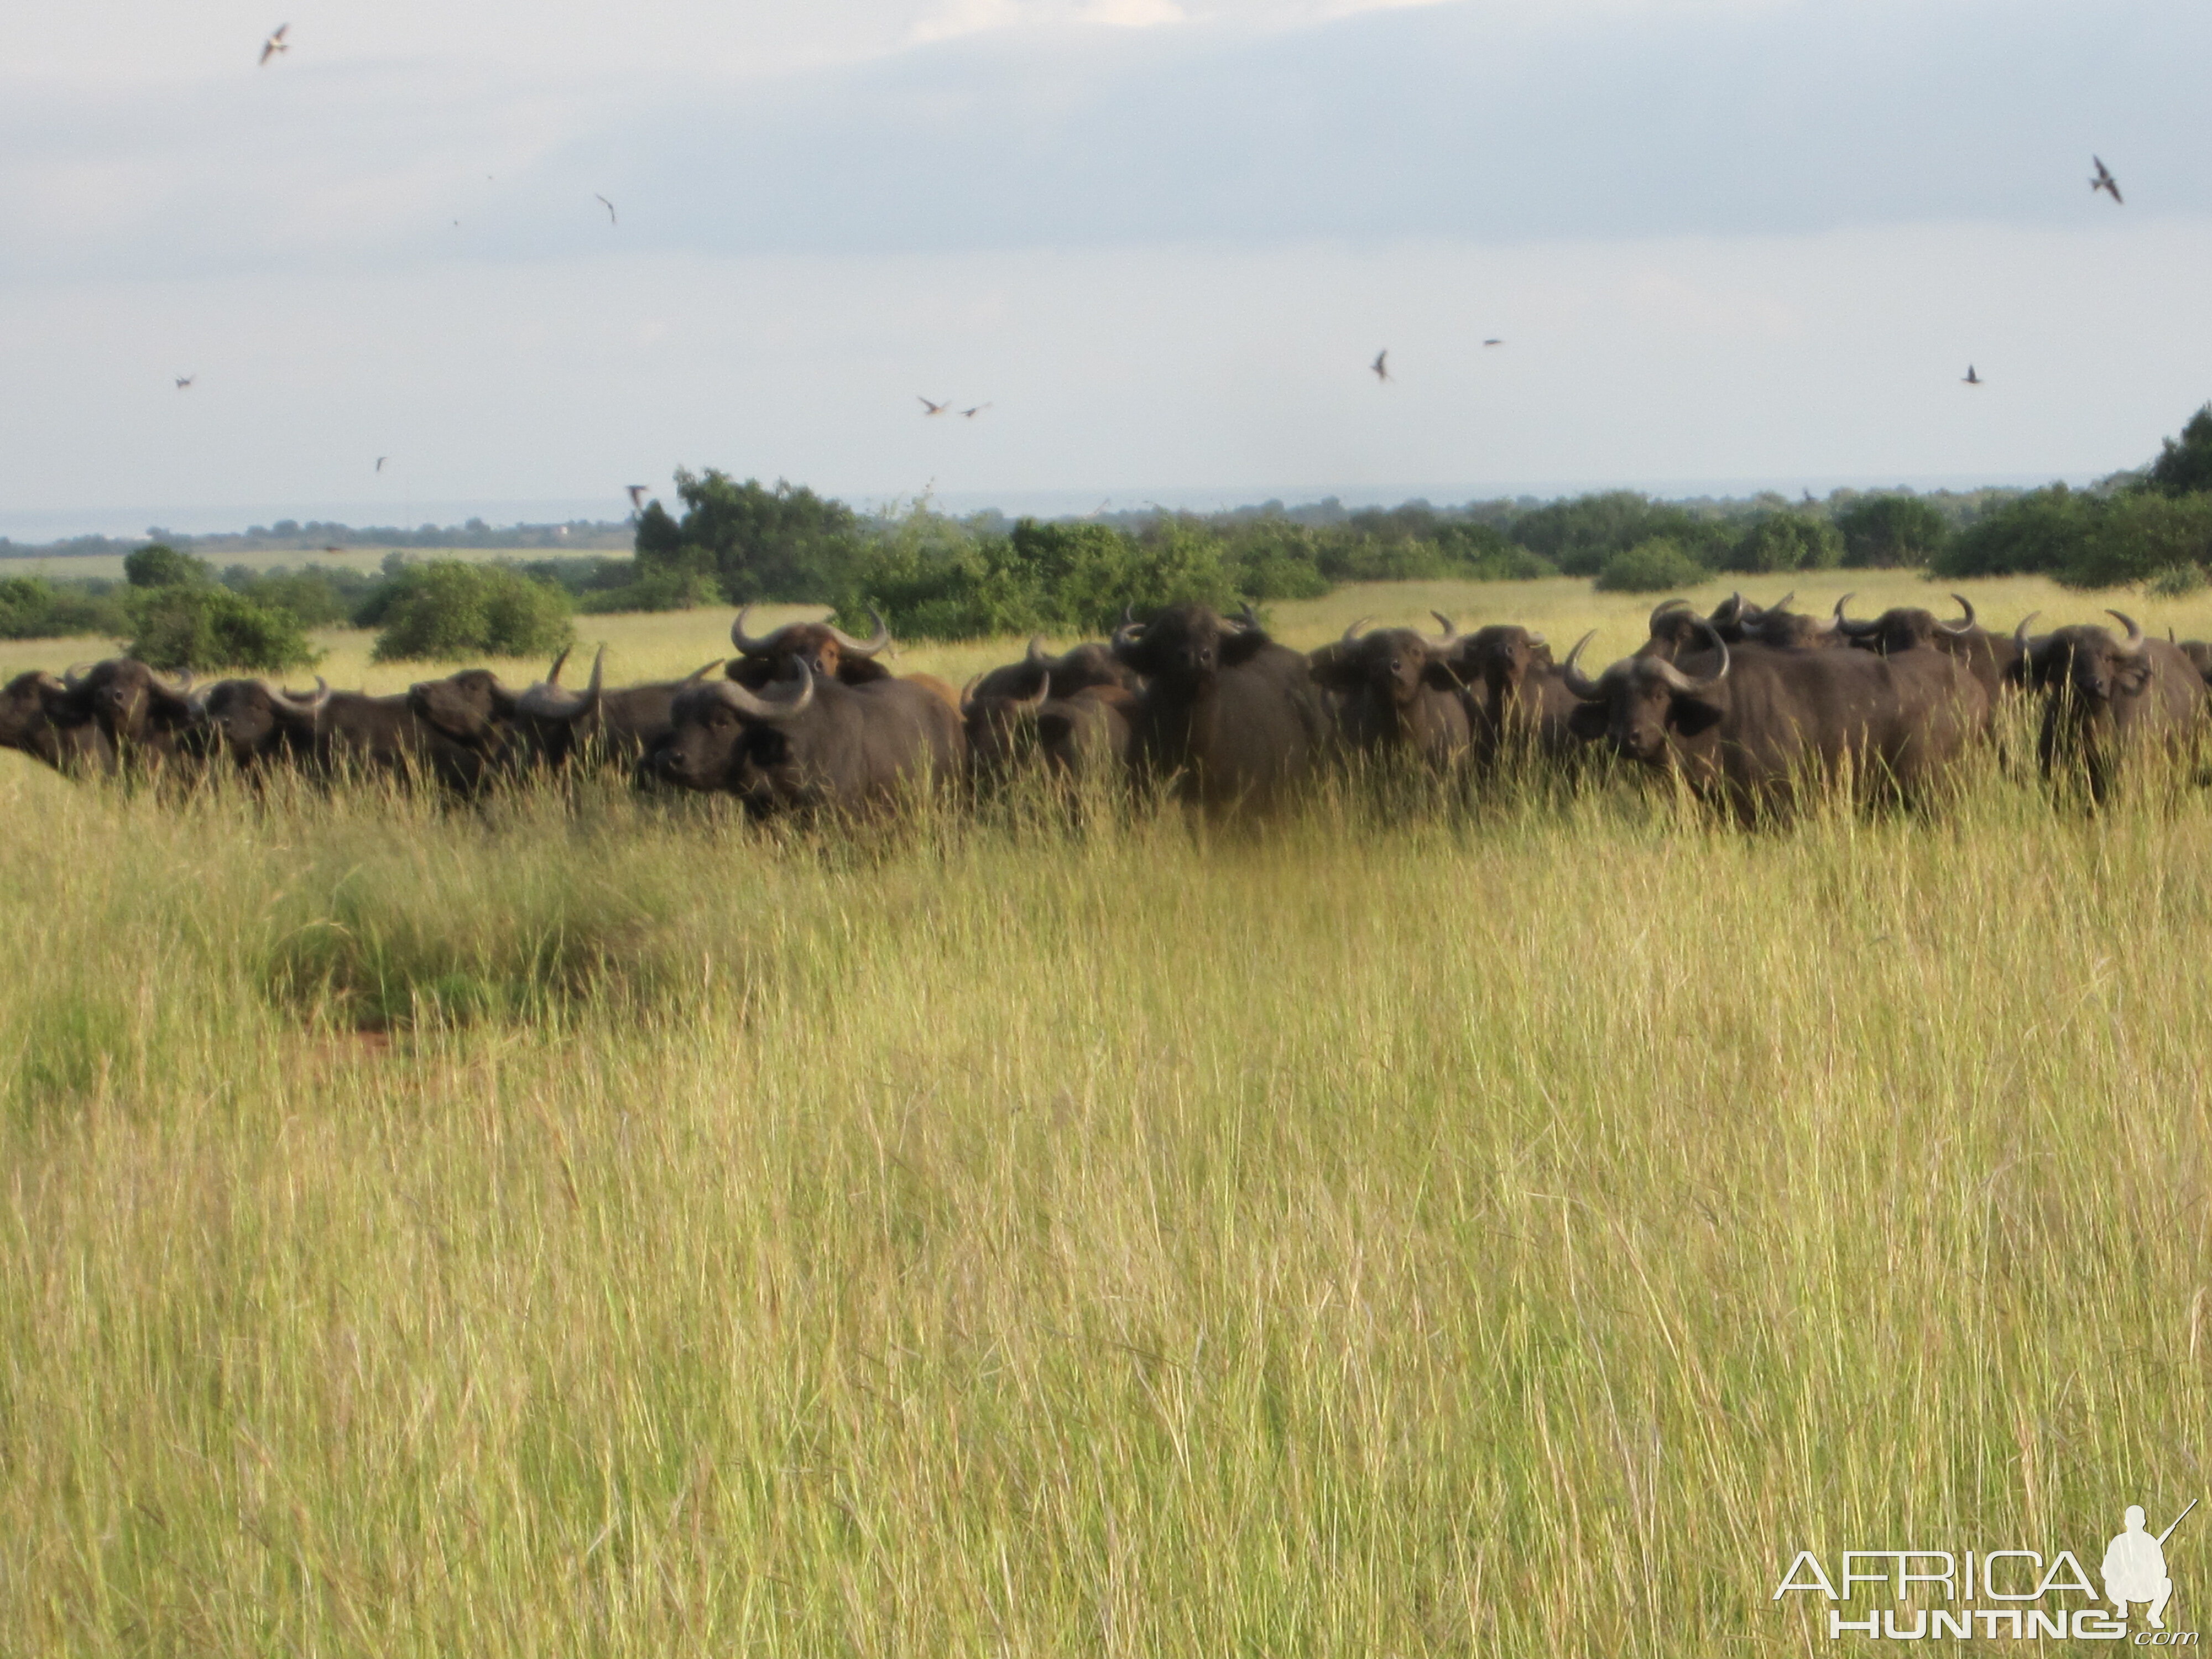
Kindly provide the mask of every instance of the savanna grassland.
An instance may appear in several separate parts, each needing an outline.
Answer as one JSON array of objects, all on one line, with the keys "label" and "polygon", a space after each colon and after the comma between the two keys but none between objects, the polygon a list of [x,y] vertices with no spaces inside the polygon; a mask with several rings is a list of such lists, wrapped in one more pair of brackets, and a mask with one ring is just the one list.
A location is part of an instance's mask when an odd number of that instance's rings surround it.
[{"label": "savanna grassland", "polygon": [[[1824,1650],[1826,1626],[1768,1598],[1798,1548],[2070,1548],[2092,1565],[2130,1502],[2166,1518],[2212,1488],[2211,799],[2147,791],[2092,820],[1985,764],[1940,819],[1826,814],[1756,836],[1713,829],[1659,790],[1505,788],[1426,810],[1340,792],[1264,832],[1205,831],[1170,813],[950,813],[832,836],[758,830],[710,803],[641,803],[609,781],[454,807],[390,793],[164,798],[61,781],[0,756],[0,918],[10,962],[0,1047],[0,1648],[33,1654],[1680,1654]],[[1606,660],[1634,645],[1650,605],[1558,582],[1356,590],[1277,611],[1283,636],[1311,646],[1358,616],[1526,621]],[[687,670],[722,652],[729,611],[582,619],[618,680]],[[2088,619],[2118,599],[2010,580],[1970,589],[1990,625]],[[391,690],[428,670],[367,665],[365,637],[326,637],[331,682]],[[2212,1548],[2182,1532],[2169,1626],[2197,1628]],[[908,649],[899,665],[960,679],[1020,646]],[[2147,629],[2212,635],[2212,599],[2136,608]],[[1864,576],[1856,615],[1931,593],[1917,578]],[[52,642],[0,650],[0,671],[99,654]]]}]

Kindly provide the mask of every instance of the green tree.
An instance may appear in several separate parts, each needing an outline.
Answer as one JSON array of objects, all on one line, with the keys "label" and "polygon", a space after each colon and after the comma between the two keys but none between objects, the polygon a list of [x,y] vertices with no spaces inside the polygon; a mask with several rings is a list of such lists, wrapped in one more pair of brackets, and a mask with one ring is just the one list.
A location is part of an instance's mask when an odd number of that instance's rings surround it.
[{"label": "green tree", "polygon": [[1753,520],[1730,550],[1724,569],[1751,574],[1768,574],[1832,568],[1842,562],[1844,541],[1834,526],[1808,513],[1787,510],[1768,513]]},{"label": "green tree", "polygon": [[2161,453],[2153,464],[2147,482],[2149,489],[2169,496],[2212,492],[2212,403],[2199,410],[2185,426],[2179,438],[2164,440]]},{"label": "green tree", "polygon": [[541,656],[569,646],[574,641],[570,597],[557,586],[535,581],[516,571],[498,566],[441,559],[406,566],[394,578],[382,616],[382,629],[372,649],[372,660],[462,660],[481,657]]},{"label": "green tree", "polygon": [[144,590],[133,605],[135,632],[128,647],[129,654],[161,670],[203,672],[235,667],[260,673],[313,665],[322,656],[308,641],[297,619],[287,612],[261,605],[217,586],[176,584]]},{"label": "green tree", "polygon": [[1919,568],[1929,565],[1948,539],[1949,530],[1943,514],[1933,504],[1911,495],[1879,495],[1863,497],[1838,511],[1833,522],[1844,542],[1843,564],[1855,568]]},{"label": "green tree", "polygon": [[213,569],[205,561],[181,552],[167,544],[153,541],[127,555],[124,562],[126,579],[133,588],[149,589],[204,584],[213,580]]},{"label": "green tree", "polygon": [[2057,574],[2083,562],[2100,507],[2099,500],[2059,483],[2008,499],[1952,537],[1937,552],[1930,563],[1934,574],[1954,579],[2020,574]]},{"label": "green tree", "polygon": [[697,474],[679,467],[675,479],[686,511],[678,521],[655,501],[640,515],[635,544],[641,577],[667,572],[709,574],[730,600],[825,600],[836,594],[863,546],[860,520],[848,506],[780,480],[772,489],[750,478],[740,483],[714,468]]},{"label": "green tree", "polygon": [[1610,556],[1595,578],[1593,585],[1600,591],[1644,593],[1678,591],[1705,580],[1711,572],[1671,538],[1659,538]]},{"label": "green tree", "polygon": [[2212,493],[2176,496],[2138,491],[2103,501],[2079,544],[2054,574],[2069,586],[2099,588],[2154,582],[2185,592],[2212,561]]}]

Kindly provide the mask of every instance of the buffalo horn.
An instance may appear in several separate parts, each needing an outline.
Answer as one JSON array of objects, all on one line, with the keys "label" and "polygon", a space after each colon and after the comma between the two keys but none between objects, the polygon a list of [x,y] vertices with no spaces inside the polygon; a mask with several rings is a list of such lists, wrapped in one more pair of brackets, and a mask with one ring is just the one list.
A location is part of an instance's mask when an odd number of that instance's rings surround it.
[{"label": "buffalo horn", "polygon": [[1939,622],[1938,626],[1946,633],[1955,635],[1963,635],[1973,630],[1976,626],[1976,613],[1973,605],[1964,595],[1954,592],[1951,596],[1963,607],[1964,617],[1958,623]]},{"label": "buffalo horn", "polygon": [[1845,607],[1855,593],[1846,593],[1837,600],[1833,611],[1833,624],[1848,636],[1855,639],[1871,636],[1880,631],[1879,622],[1854,622],[1844,615]]},{"label": "buffalo horn", "polygon": [[1146,625],[1134,621],[1128,613],[1128,608],[1125,606],[1125,619],[1115,629],[1111,638],[1111,648],[1118,659],[1127,662],[1131,653],[1141,641]]},{"label": "buffalo horn", "polygon": [[875,627],[875,632],[870,640],[864,641],[856,639],[832,625],[828,626],[828,631],[845,653],[866,659],[877,655],[891,643],[892,635],[886,623],[872,605],[866,608]]},{"label": "buffalo horn", "polygon": [[2123,623],[2127,629],[2127,639],[2115,647],[2120,655],[2132,658],[2141,654],[2144,647],[2145,636],[2139,624],[2125,613],[2108,610],[2107,613]]},{"label": "buffalo horn", "polygon": [[733,622],[731,635],[732,641],[744,655],[757,657],[773,654],[776,642],[787,629],[774,629],[769,635],[753,636],[744,632],[744,624],[750,608],[749,604],[741,608]]},{"label": "buffalo horn", "polygon": [[1701,678],[1692,679],[1671,663],[1656,659],[1651,660],[1651,667],[1671,688],[1679,692],[1694,694],[1704,692],[1718,685],[1729,672],[1730,656],[1727,644],[1710,623],[1700,619],[1700,623],[1721,654],[1719,666],[1714,673]]},{"label": "buffalo horn", "polygon": [[1359,630],[1372,617],[1363,616],[1348,626],[1342,635],[1340,644],[1346,649],[1355,648],[1358,643]]},{"label": "buffalo horn", "polygon": [[1034,716],[1050,696],[1050,675],[1048,672],[1041,676],[1037,692],[1029,699],[1018,702],[1017,708],[1022,714]]},{"label": "buffalo horn", "polygon": [[967,714],[972,703],[975,689],[982,678],[981,673],[971,677],[962,688],[959,696],[959,707],[963,716]]},{"label": "buffalo horn", "polygon": [[[791,719],[809,707],[815,694],[813,675],[802,665],[796,664],[797,690],[787,698],[766,698],[734,682],[726,679],[712,684],[711,690],[722,702],[744,716],[772,723]],[[772,684],[781,686],[791,677],[787,676]]]},{"label": "buffalo horn", "polygon": [[1431,614],[1439,622],[1444,630],[1443,635],[1430,642],[1431,651],[1447,651],[1459,644],[1462,637],[1454,620],[1439,611],[1431,611]]},{"label": "buffalo horn", "polygon": [[1680,598],[1674,598],[1662,602],[1652,611],[1648,625],[1650,631],[1656,636],[1662,618],[1674,611],[1689,608],[1689,601]]},{"label": "buffalo horn", "polygon": [[722,665],[723,659],[717,659],[708,662],[685,677],[682,684],[691,684],[701,682]]},{"label": "buffalo horn", "polygon": [[77,689],[95,664],[80,662],[70,665],[64,671],[63,680],[65,689],[73,691]]},{"label": "buffalo horn", "polygon": [[1563,680],[1571,693],[1584,702],[1603,702],[1607,697],[1601,683],[1590,680],[1578,667],[1578,658],[1597,630],[1593,629],[1584,635],[1571,650],[1562,669]]},{"label": "buffalo horn", "polygon": [[2016,648],[2025,655],[2030,651],[2029,635],[2029,625],[2040,613],[2037,611],[2029,613],[2021,620],[2017,625],[2013,637]]},{"label": "buffalo horn", "polygon": [[1051,659],[1046,651],[1044,636],[1040,634],[1030,636],[1025,653],[1024,661],[1034,667],[1048,665]]},{"label": "buffalo horn", "polygon": [[1242,604],[1239,620],[1242,626],[1246,631],[1255,633],[1263,632],[1263,625],[1251,602],[1248,599]]},{"label": "buffalo horn", "polygon": [[565,647],[554,660],[543,684],[552,686],[558,686],[562,669],[574,647]]},{"label": "buffalo horn", "polygon": [[595,657],[592,672],[586,689],[582,693],[569,693],[557,685],[558,661],[555,665],[556,673],[544,684],[527,689],[517,701],[521,711],[540,718],[574,720],[587,716],[598,704],[601,695],[605,646],[602,645]]}]

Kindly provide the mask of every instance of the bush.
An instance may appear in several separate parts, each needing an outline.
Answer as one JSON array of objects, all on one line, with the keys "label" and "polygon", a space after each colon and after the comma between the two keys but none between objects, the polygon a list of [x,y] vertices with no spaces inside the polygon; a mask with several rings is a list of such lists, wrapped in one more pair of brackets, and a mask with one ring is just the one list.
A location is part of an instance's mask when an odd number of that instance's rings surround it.
[{"label": "bush", "polygon": [[161,670],[204,672],[230,668],[271,673],[313,665],[322,656],[307,640],[297,619],[288,612],[266,606],[216,586],[173,585],[147,589],[134,603],[136,631],[127,648],[130,655]]},{"label": "bush", "polygon": [[2193,563],[2185,563],[2168,567],[2156,573],[2146,584],[2146,592],[2159,597],[2178,599],[2191,597],[2203,591],[2208,584],[2207,572],[2203,566]]},{"label": "bush", "polygon": [[562,590],[504,567],[443,560],[405,566],[393,575],[376,611],[382,629],[370,654],[374,661],[419,659],[453,660],[495,656],[544,656],[574,644],[570,598]]},{"label": "bush", "polygon": [[1907,494],[1866,496],[1838,512],[1834,526],[1844,539],[1843,564],[1854,568],[1920,568],[1930,565],[1948,537],[1948,525],[1935,505]]},{"label": "bush", "polygon": [[214,571],[207,562],[160,542],[152,542],[126,555],[124,563],[127,582],[135,588],[149,589],[201,585],[212,581]]},{"label": "bush", "polygon": [[2149,489],[2170,496],[2212,492],[2212,404],[2199,410],[2185,425],[2179,440],[2164,440],[2161,454],[2152,465],[2147,481]]},{"label": "bush", "polygon": [[1595,579],[1594,585],[1599,591],[1640,593],[1675,591],[1703,582],[1711,573],[1670,538],[1651,539],[1610,557]]},{"label": "bush", "polygon": [[1955,535],[1937,553],[1930,563],[1933,573],[1944,577],[1967,578],[2020,574],[2056,574],[2081,562],[2094,530],[2098,501],[2061,483],[2014,497]]},{"label": "bush", "polygon": [[714,576],[702,570],[665,569],[641,575],[635,581],[607,588],[588,590],[581,595],[578,608],[589,614],[677,611],[724,603],[723,595]]},{"label": "bush", "polygon": [[686,509],[679,522],[654,501],[640,514],[635,544],[641,577],[656,573],[691,572],[712,574],[731,600],[820,600],[830,598],[862,552],[860,519],[848,506],[780,480],[772,489],[750,478],[741,484],[714,468],[697,475],[680,467],[674,476]]},{"label": "bush", "polygon": [[1748,574],[1770,574],[1832,568],[1842,562],[1844,540],[1833,525],[1803,512],[1771,512],[1754,520],[1730,550],[1723,568]]},{"label": "bush", "polygon": [[2135,493],[2100,502],[2090,516],[2088,528],[2066,562],[2053,573],[2060,581],[2076,587],[2098,588],[2126,586],[2212,562],[2212,494],[2176,497],[2151,493]]}]

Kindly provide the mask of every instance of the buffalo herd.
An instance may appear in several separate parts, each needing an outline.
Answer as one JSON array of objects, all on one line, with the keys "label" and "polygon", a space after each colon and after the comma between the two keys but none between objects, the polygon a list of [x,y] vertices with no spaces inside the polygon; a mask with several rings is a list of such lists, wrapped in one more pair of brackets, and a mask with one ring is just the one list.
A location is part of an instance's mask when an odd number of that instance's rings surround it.
[{"label": "buffalo herd", "polygon": [[597,661],[581,689],[562,684],[566,653],[540,683],[519,690],[471,668],[390,696],[283,690],[264,679],[227,679],[198,688],[123,657],[60,675],[26,672],[0,689],[0,743],[69,774],[397,775],[471,794],[507,776],[592,763],[623,767],[640,787],[732,795],[750,814],[867,810],[933,781],[985,790],[1024,775],[1152,787],[1214,814],[1255,811],[1288,801],[1327,769],[1359,758],[1436,777],[1477,776],[1509,763],[1577,769],[1603,755],[1678,779],[1697,796],[1746,822],[1841,784],[1862,798],[1912,803],[1938,799],[1976,750],[1998,742],[2000,708],[2016,701],[2037,708],[2042,773],[2106,799],[2131,755],[2165,752],[2195,766],[2212,722],[2212,647],[2151,639],[2124,613],[2108,612],[2119,625],[1984,631],[1966,599],[1955,620],[1911,607],[1853,620],[1844,599],[1824,618],[1736,598],[1704,616],[1680,599],[1658,606],[1640,648],[1594,674],[1583,665],[1588,635],[1558,663],[1542,635],[1510,624],[1463,632],[1439,612],[1440,631],[1352,625],[1338,641],[1304,653],[1276,642],[1249,606],[1233,619],[1200,605],[1174,605],[1056,656],[1034,640],[1024,656],[956,690],[934,678],[890,672],[885,625],[864,640],[816,622],[750,635],[742,611],[731,633],[738,654],[673,681],[610,689]]}]

